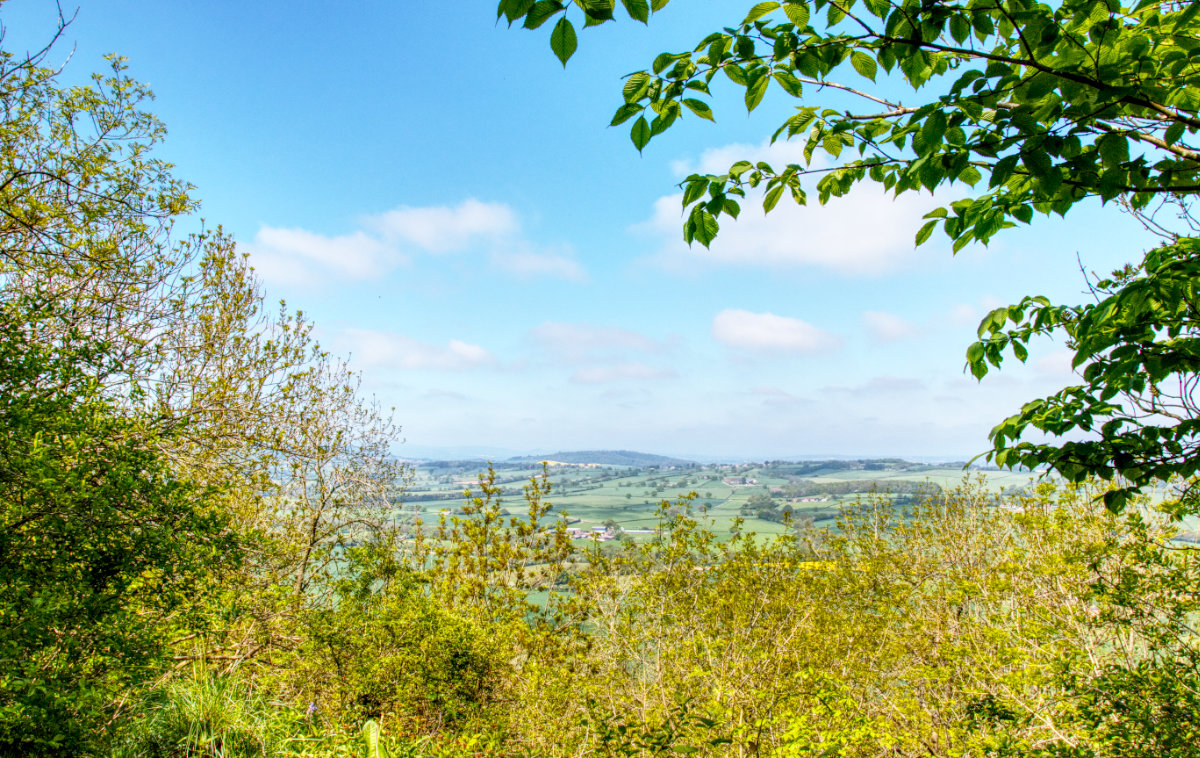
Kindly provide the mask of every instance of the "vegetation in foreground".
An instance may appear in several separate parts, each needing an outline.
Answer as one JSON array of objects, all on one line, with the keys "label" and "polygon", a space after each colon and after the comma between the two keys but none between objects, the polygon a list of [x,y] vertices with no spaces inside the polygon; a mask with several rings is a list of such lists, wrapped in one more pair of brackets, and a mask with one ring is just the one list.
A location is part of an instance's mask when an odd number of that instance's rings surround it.
[{"label": "vegetation in foreground", "polygon": [[[967,360],[978,377],[1043,333],[1069,337],[1084,383],[1029,405],[993,432],[993,459],[1006,466],[1048,464],[1073,485],[995,497],[972,483],[900,504],[875,498],[842,513],[836,531],[806,527],[763,540],[739,528],[719,537],[694,499],[663,502],[648,538],[610,551],[577,551],[551,504],[549,479],[532,477],[516,515],[505,512],[492,471],[458,512],[443,514],[431,533],[394,517],[408,471],[390,456],[391,420],[357,395],[355,377],[318,347],[301,315],[267,310],[252,271],[219,228],[181,235],[176,226],[197,203],[151,150],[164,133],[119,59],[88,87],[63,87],[40,59],[0,51],[0,273],[0,429],[0,751],[23,755],[531,755],[1190,756],[1197,734],[1196,553],[1171,544],[1172,532],[1137,495],[1148,484],[1177,486],[1169,515],[1195,514],[1195,235],[1167,230],[1151,211],[1159,200],[1187,215],[1199,166],[1189,140],[1199,126],[1193,58],[1199,6],[1157,2],[985,0],[928,4],[789,2],[757,4],[742,22],[630,78],[616,121],[630,120],[639,150],[684,112],[712,115],[708,103],[690,96],[723,71],[756,107],[772,82],[796,99],[847,63],[864,78],[894,68],[913,89],[954,72],[946,96],[912,109],[867,94],[885,113],[864,116],[804,106],[779,134],[808,133],[809,151],[859,147],[861,158],[829,171],[817,186],[823,200],[870,180],[899,192],[989,178],[990,189],[933,216],[918,242],[940,225],[959,245],[1094,196],[1117,201],[1166,238],[1138,264],[1095,283],[1097,304],[1065,308],[1036,297],[989,315]],[[686,237],[707,243],[747,190],[763,185],[768,211],[786,189],[802,201],[804,168],[735,164],[727,175],[688,178]],[[534,28],[557,16],[550,46],[565,63],[577,45],[566,3],[503,0],[500,13]],[[1095,433],[1081,442],[1023,441],[1026,431]],[[614,2],[577,2],[591,25],[612,20]],[[626,12],[642,22],[667,2],[626,0]]]}]

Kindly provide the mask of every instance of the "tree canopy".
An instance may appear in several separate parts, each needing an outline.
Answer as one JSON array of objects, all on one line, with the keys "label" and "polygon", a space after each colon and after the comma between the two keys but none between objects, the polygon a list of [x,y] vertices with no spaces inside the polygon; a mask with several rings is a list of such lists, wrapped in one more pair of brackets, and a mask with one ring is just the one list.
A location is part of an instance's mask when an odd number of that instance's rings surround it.
[{"label": "tree canopy", "polygon": [[[1024,362],[1032,336],[1050,334],[1065,338],[1084,382],[1031,403],[992,430],[990,458],[1004,466],[1050,467],[1070,480],[1119,477],[1126,486],[1106,494],[1109,507],[1120,508],[1132,492],[1153,482],[1192,477],[1200,470],[1193,389],[1197,366],[1195,334],[1195,228],[1190,202],[1200,188],[1200,156],[1193,137],[1200,126],[1200,5],[1152,0],[1066,0],[1055,4],[1026,0],[788,0],[744,6],[745,14],[683,51],[662,52],[647,69],[626,76],[612,125],[631,122],[630,137],[638,151],[685,118],[714,119],[720,108],[709,93],[714,79],[722,75],[744,91],[744,108],[754,111],[770,93],[796,101],[795,113],[779,124],[770,139],[801,140],[806,162],[782,166],[738,160],[724,174],[694,174],[683,180],[684,240],[708,245],[751,192],[768,213],[785,194],[803,205],[814,191],[822,205],[862,182],[877,182],[896,194],[956,187],[963,197],[929,213],[915,240],[919,246],[941,228],[956,251],[1041,215],[1063,215],[1090,198],[1122,208],[1163,238],[1162,246],[1144,256],[1131,250],[1129,268],[1091,283],[1097,302],[1080,306],[1055,305],[1040,295],[988,314],[967,354],[967,367],[980,379],[1010,355]],[[501,0],[498,16],[532,29],[553,22],[550,47],[564,65],[578,45],[573,16],[586,27],[615,21],[614,0]],[[621,0],[625,15],[644,24],[669,1]],[[1050,434],[1050,442],[1028,440],[1032,430]],[[909,106],[896,92],[923,97]],[[834,165],[813,163],[820,152]]]},{"label": "tree canopy", "polygon": [[[296,628],[310,609],[327,607],[349,543],[392,543],[392,500],[405,468],[389,454],[395,430],[387,416],[360,396],[354,375],[320,349],[301,315],[268,309],[253,270],[230,236],[189,216],[199,205],[169,164],[153,156],[165,128],[145,106],[151,92],[129,76],[119,57],[87,85],[67,86],[45,60],[53,45],[29,57],[0,48],[0,394],[0,751],[45,755],[101,750],[130,708],[130,695],[176,661],[200,658],[233,665],[287,652],[300,644]],[[205,637],[198,651],[179,645]]]}]

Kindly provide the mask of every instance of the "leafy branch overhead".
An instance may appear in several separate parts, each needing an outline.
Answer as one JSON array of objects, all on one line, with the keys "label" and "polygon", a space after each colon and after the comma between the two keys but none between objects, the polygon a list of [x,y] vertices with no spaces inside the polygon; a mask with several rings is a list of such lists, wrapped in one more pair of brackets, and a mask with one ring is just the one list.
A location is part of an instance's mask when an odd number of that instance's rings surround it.
[{"label": "leafy branch overhead", "polygon": [[[719,105],[710,94],[714,78],[723,77],[742,89],[746,111],[757,109],[769,93],[795,102],[795,112],[776,127],[770,140],[802,140],[805,162],[781,166],[738,160],[723,174],[693,174],[683,181],[684,239],[710,245],[723,215],[736,218],[750,189],[769,213],[786,194],[802,205],[814,189],[821,204],[866,180],[898,193],[958,185],[964,197],[930,213],[914,239],[919,246],[941,228],[956,252],[973,242],[987,243],[1002,229],[1031,222],[1035,215],[1061,215],[1088,198],[1117,203],[1166,239],[1165,248],[1096,287],[1099,303],[1072,309],[1035,297],[988,316],[966,358],[971,372],[981,379],[1007,352],[1023,362],[1031,336],[1057,334],[1068,340],[1085,383],[1032,403],[993,430],[991,458],[1004,466],[1050,466],[1069,479],[1121,476],[1130,486],[1108,499],[1115,510],[1129,493],[1149,483],[1200,473],[1192,392],[1197,365],[1193,339],[1196,312],[1191,285],[1196,249],[1189,199],[1200,190],[1200,156],[1195,137],[1200,120],[1200,3],[1114,0],[937,0],[788,0],[753,4],[738,22],[699,39],[690,49],[657,55],[650,67],[627,76],[611,125],[631,123],[630,137],[639,151],[686,116],[713,120]],[[552,48],[565,65],[577,41],[559,32],[579,12],[586,27],[614,20],[614,2],[502,0],[499,14],[532,29],[556,17]],[[1082,433],[1085,441],[1018,442],[1032,428],[1056,436]],[[667,4],[625,2],[626,15],[640,23]],[[1164,206],[1178,209],[1185,228],[1173,231],[1155,215]],[[904,103],[891,93],[930,94],[914,103]]]},{"label": "leafy branch overhead", "polygon": [[[691,208],[684,236],[708,245],[717,228],[712,219],[738,213],[729,196],[744,197],[747,188],[762,188],[764,209],[771,210],[786,191],[800,204],[807,200],[801,177],[821,173],[816,189],[822,203],[867,178],[899,193],[957,182],[975,187],[986,177],[986,190],[932,215],[917,237],[923,243],[939,224],[959,249],[974,240],[986,242],[1001,228],[1030,221],[1035,213],[1061,214],[1089,195],[1108,200],[1127,194],[1139,208],[1163,193],[1191,192],[1200,187],[1196,149],[1188,140],[1199,125],[1200,79],[1192,54],[1200,45],[1194,4],[1179,6],[1146,0],[1130,6],[1115,0],[1072,0],[1053,7],[1027,0],[897,3],[886,0],[801,1],[757,3],[738,24],[706,36],[689,51],[661,53],[650,68],[627,76],[612,125],[633,121],[630,136],[639,150],[686,115],[713,120],[710,84],[720,74],[744,90],[744,107],[754,111],[770,90],[797,101],[796,113],[779,125],[771,139],[804,139],[807,164],[734,163],[724,175],[692,175],[685,180],[685,205]],[[533,29],[557,16],[551,47],[564,63],[576,49],[570,6],[564,2],[504,0],[498,12]],[[915,92],[927,86],[942,93],[917,106],[905,105],[884,94],[901,80]],[[614,20],[613,2],[575,2],[587,27]],[[861,105],[839,109],[808,104],[813,94],[828,95],[833,89]],[[810,169],[812,157],[819,151],[842,163],[831,169]],[[647,4],[624,3],[629,18],[647,22]]]}]

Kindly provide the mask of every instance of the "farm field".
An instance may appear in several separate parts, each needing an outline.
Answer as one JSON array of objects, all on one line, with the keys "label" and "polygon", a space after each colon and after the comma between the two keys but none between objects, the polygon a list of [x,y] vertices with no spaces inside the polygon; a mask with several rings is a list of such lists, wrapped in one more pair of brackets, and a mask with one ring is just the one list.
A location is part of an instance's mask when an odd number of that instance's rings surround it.
[{"label": "farm field", "polygon": [[[655,527],[660,503],[694,495],[694,503],[707,511],[717,535],[728,535],[740,518],[742,530],[766,535],[786,532],[794,522],[809,521],[821,526],[832,526],[840,510],[875,491],[896,498],[919,496],[920,491],[956,486],[967,476],[982,476],[992,490],[1019,488],[1031,482],[1030,474],[991,470],[964,470],[961,464],[928,465],[895,459],[703,464],[646,456],[654,465],[638,466],[637,454],[624,454],[625,465],[601,462],[615,457],[603,452],[549,456],[548,469],[553,486],[549,498],[556,512],[567,512],[573,529],[638,540]],[[441,513],[452,513],[461,508],[468,486],[478,493],[477,477],[488,465],[481,461],[413,461],[413,477],[404,499],[404,514],[419,517],[426,524],[434,524]],[[522,489],[531,477],[541,475],[542,465],[525,459],[493,463],[497,483],[502,487],[504,504],[515,515],[523,511]]]}]

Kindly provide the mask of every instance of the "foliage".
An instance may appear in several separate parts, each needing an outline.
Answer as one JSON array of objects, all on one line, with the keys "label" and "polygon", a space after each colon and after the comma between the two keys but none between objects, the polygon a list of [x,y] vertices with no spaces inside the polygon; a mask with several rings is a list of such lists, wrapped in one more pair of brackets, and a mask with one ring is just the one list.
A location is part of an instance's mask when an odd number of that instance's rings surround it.
[{"label": "foliage", "polygon": [[[814,186],[821,204],[868,180],[899,194],[955,185],[964,197],[930,213],[915,240],[920,245],[940,226],[957,251],[1037,215],[1063,214],[1089,198],[1118,202],[1166,241],[1142,261],[1095,284],[1097,303],[1070,308],[1037,296],[988,314],[967,354],[968,367],[980,379],[1008,351],[1024,362],[1031,336],[1051,334],[1066,339],[1085,382],[1031,403],[992,430],[990,457],[1003,466],[1051,467],[1070,481],[1119,476],[1127,485],[1107,491],[1107,504],[1118,510],[1146,484],[1194,477],[1198,471],[1194,294],[1196,242],[1190,201],[1200,187],[1200,156],[1192,139],[1200,125],[1200,71],[1193,62],[1200,39],[1200,12],[1195,4],[1145,0],[958,0],[930,3],[888,0],[788,0],[754,4],[740,21],[705,37],[689,51],[661,53],[650,68],[627,76],[612,125],[633,120],[630,137],[639,151],[683,117],[715,118],[709,88],[719,74],[744,90],[745,108],[754,111],[770,90],[797,101],[796,111],[771,136],[804,141],[805,163],[781,167],[739,160],[724,174],[690,176],[683,181],[684,238],[707,246],[718,232],[721,215],[736,218],[749,189],[760,193],[764,211],[773,209],[785,192],[802,205],[809,198],[805,178],[821,176]],[[500,0],[497,13],[530,29],[557,18],[550,45],[564,64],[577,46],[568,2]],[[614,20],[615,3],[610,0],[579,0],[586,27]],[[628,17],[644,23],[667,1],[622,0]],[[897,86],[931,93],[918,105],[903,105],[891,94]],[[1177,513],[1194,512],[1197,507],[1190,489],[1177,504]],[[1022,441],[1032,429],[1053,435],[1048,442]],[[835,163],[829,167],[814,157],[820,152]],[[1175,209],[1182,225],[1163,217]]]},{"label": "foliage", "polygon": [[382,718],[393,724],[405,724],[414,733],[459,729],[482,720],[491,706],[503,662],[504,642],[486,633],[484,628],[457,615],[423,593],[422,576],[397,562],[390,546],[353,547],[346,575],[335,582],[333,604],[311,610],[304,619],[304,639],[286,668],[297,694],[290,699],[311,702],[314,708],[340,722]]},{"label": "foliage", "polygon": [[529,594],[551,586],[573,551],[566,529],[566,513],[550,518],[552,504],[547,500],[552,488],[547,467],[524,486],[523,493],[527,508],[525,517],[509,515],[503,507],[502,488],[497,484],[495,469],[489,465],[488,471],[478,476],[478,492],[464,491],[466,502],[460,512],[451,515],[443,511],[430,541],[420,540],[415,547],[415,561],[428,571],[431,593],[448,607],[496,628],[514,624],[521,628],[526,620],[543,620],[543,606],[530,601]]},{"label": "foliage", "polygon": [[[1196,605],[1189,583],[1197,565],[1191,553],[1180,554],[1157,543],[1168,533],[1135,517],[1115,517],[1093,503],[1095,492],[1051,487],[999,502],[975,483],[924,499],[905,515],[878,497],[846,512],[836,530],[813,530],[768,541],[743,533],[722,544],[706,526],[703,512],[664,502],[662,527],[654,539],[609,556],[599,552],[573,583],[592,636],[592,645],[521,692],[522,709],[541,714],[536,731],[521,736],[534,752],[557,756],[608,750],[614,754],[653,754],[646,733],[658,740],[669,722],[670,744],[698,749],[699,754],[955,756],[1008,750],[1011,755],[1052,748],[1064,755],[1083,745],[1105,756],[1123,753],[1103,748],[1139,734],[1145,744],[1172,744],[1191,729],[1188,720],[1154,723],[1173,706],[1167,696],[1195,683],[1188,665],[1166,662],[1194,660],[1197,638],[1180,624]],[[1127,692],[1128,707],[1111,709],[1099,697],[1125,681],[1143,683]],[[672,717],[683,702],[694,720]]]},{"label": "foliage", "polygon": [[[1023,359],[1027,343],[1040,335],[1065,334],[1075,352],[1073,363],[1083,381],[1023,406],[1020,412],[999,424],[991,433],[994,449],[990,454],[1001,466],[1050,467],[1069,480],[1079,482],[1094,476],[1122,481],[1124,486],[1105,493],[1108,506],[1119,510],[1133,493],[1156,482],[1184,482],[1184,486],[1172,507],[1177,517],[1200,510],[1194,485],[1200,470],[1200,419],[1194,395],[1200,367],[1200,348],[1197,288],[1200,275],[1200,240],[1185,236],[1148,252],[1137,267],[1128,267],[1094,283],[1096,302],[1079,306],[1054,305],[1044,297],[1029,297],[1014,305],[994,311],[979,327],[981,341],[971,346],[967,357],[976,376],[984,376],[992,365],[999,366],[1006,349]],[[1091,433],[1083,438],[1053,443],[1021,441],[1028,428],[1058,436],[1079,432]]]},{"label": "foliage", "polygon": [[150,91],[129,76],[120,58],[87,86],[64,86],[58,70],[45,64],[54,44],[27,58],[0,48],[0,331],[0,381],[5,399],[0,472],[0,580],[5,586],[0,608],[0,738],[26,752],[101,750],[137,689],[173,658],[203,658],[228,668],[286,651],[298,641],[297,625],[305,610],[330,602],[329,587],[346,544],[388,537],[400,528],[389,518],[404,471],[387,450],[396,429],[379,409],[359,397],[354,376],[317,346],[303,316],[268,309],[251,265],[220,229],[181,234],[197,204],[170,166],[152,155],[165,129],[145,107]]},{"label": "foliage", "polygon": [[[628,76],[614,124],[638,117],[631,134],[639,149],[686,114],[711,119],[714,109],[703,99],[719,73],[744,90],[747,110],[756,108],[772,85],[786,96],[802,100],[806,88],[844,92],[878,112],[866,113],[804,105],[775,132],[774,138],[804,136],[808,158],[819,149],[837,160],[847,148],[860,155],[825,173],[817,187],[822,202],[866,178],[900,193],[957,182],[973,186],[987,176],[989,190],[933,214],[920,239],[940,225],[959,248],[973,240],[985,241],[1012,222],[1028,222],[1033,213],[1064,213],[1086,196],[1110,200],[1125,194],[1135,207],[1144,207],[1157,195],[1194,192],[1197,154],[1184,141],[1196,128],[1198,74],[1188,60],[1195,45],[1196,11],[1187,4],[1076,0],[1051,5],[1025,0],[975,0],[922,4],[884,0],[790,0],[755,4],[741,22],[710,35],[688,52],[660,54],[650,69]],[[808,197],[799,179],[810,171],[797,164],[781,169],[739,162],[727,174],[686,178],[685,207],[693,207],[684,234],[707,244],[716,230],[715,217],[738,214],[735,200],[749,187],[765,186],[768,211],[786,188],[800,203]],[[879,94],[840,83],[851,71],[871,84],[888,74],[916,91],[937,82],[939,93],[920,106],[903,106]],[[570,9],[567,3],[502,0],[499,13],[533,28],[557,15],[563,23]],[[579,2],[589,25],[613,20],[614,2]],[[649,9],[645,2],[626,2],[630,17],[646,23]]]},{"label": "foliage", "polygon": [[28,319],[33,312],[9,302],[0,306],[0,429],[0,664],[0,744],[29,753],[82,750],[100,737],[113,713],[112,698],[148,673],[178,623],[177,614],[189,608],[189,596],[206,585],[212,572],[236,559],[225,518],[210,509],[206,490],[177,479],[158,451],[153,430],[141,418],[125,416],[99,395],[91,368],[113,360],[113,348],[68,333],[53,347],[40,340],[42,321]]}]

